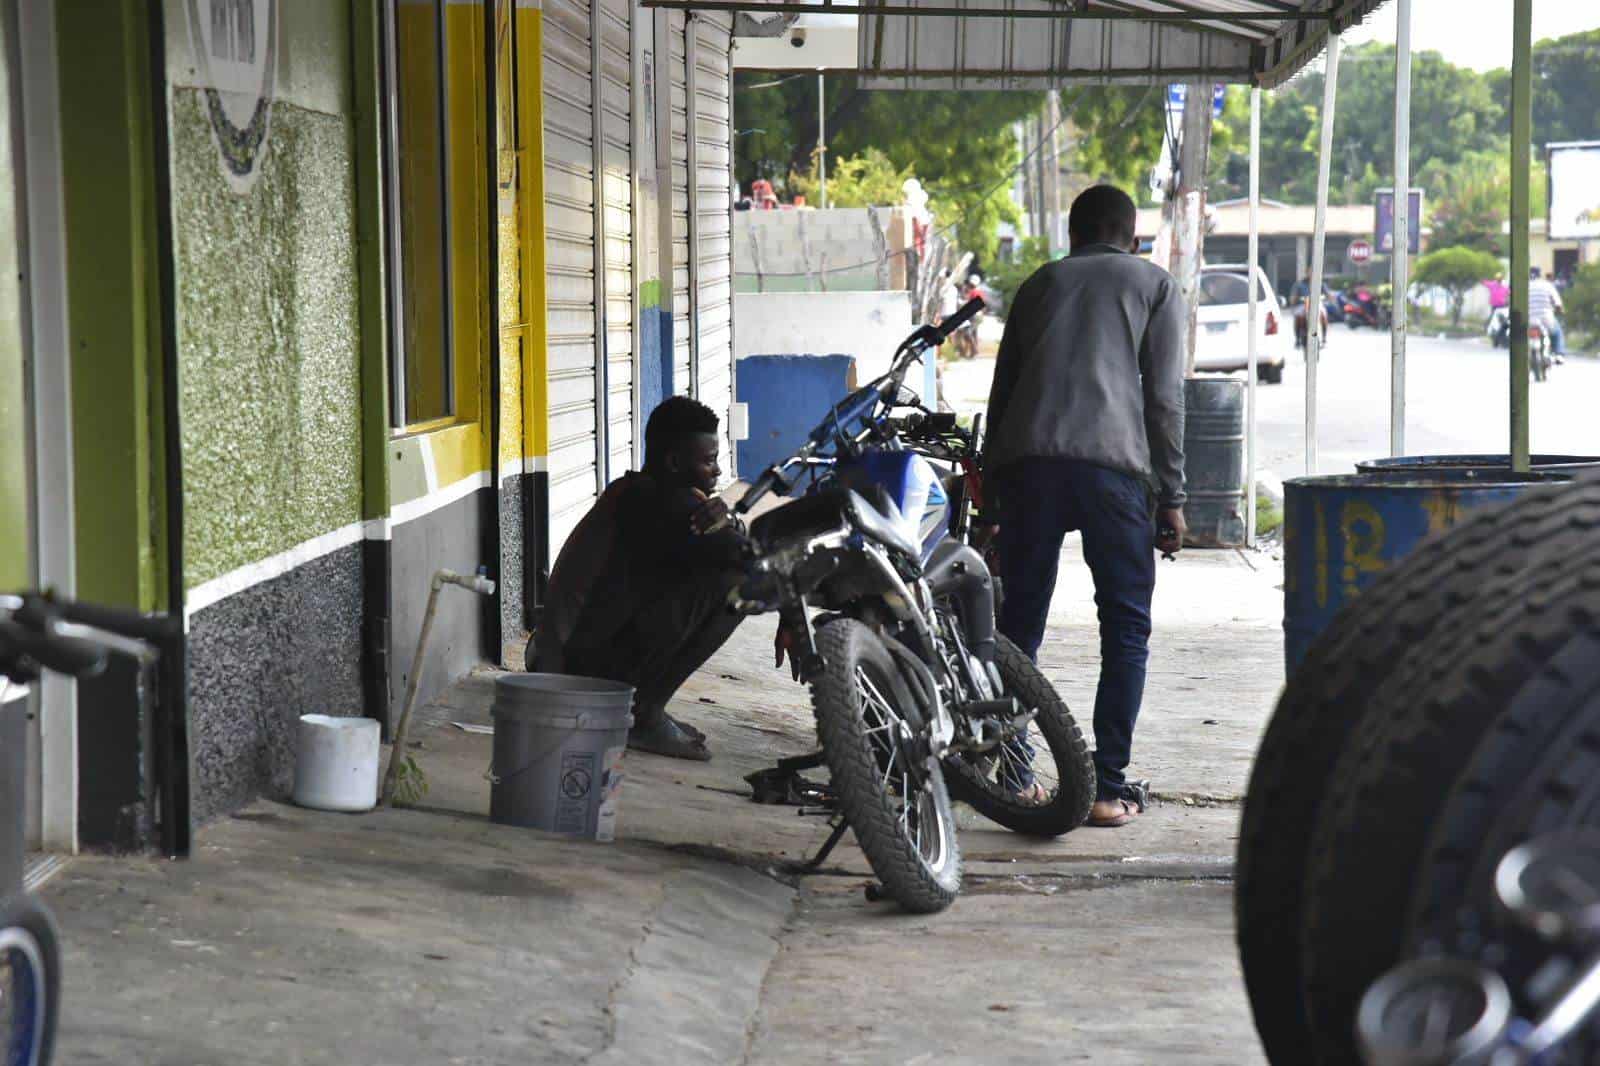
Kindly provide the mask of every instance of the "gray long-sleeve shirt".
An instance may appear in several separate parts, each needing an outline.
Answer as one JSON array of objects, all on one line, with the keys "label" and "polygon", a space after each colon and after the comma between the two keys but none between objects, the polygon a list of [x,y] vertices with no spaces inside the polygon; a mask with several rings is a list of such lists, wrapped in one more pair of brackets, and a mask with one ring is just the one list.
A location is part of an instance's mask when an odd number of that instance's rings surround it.
[{"label": "gray long-sleeve shirt", "polygon": [[1007,319],[989,399],[985,463],[991,470],[1025,457],[1060,457],[1088,461],[1150,481],[1161,507],[1181,506],[1184,501],[1184,339],[1188,320],[1176,281],[1162,268],[1108,245],[1093,243],[1039,269],[1019,289]]}]

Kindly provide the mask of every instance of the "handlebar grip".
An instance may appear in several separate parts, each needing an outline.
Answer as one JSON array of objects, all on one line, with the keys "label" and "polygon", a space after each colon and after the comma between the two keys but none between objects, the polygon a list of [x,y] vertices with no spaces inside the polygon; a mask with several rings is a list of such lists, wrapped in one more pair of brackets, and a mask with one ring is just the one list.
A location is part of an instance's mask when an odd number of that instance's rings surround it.
[{"label": "handlebar grip", "polygon": [[5,621],[0,623],[0,647],[11,653],[20,653],[34,660],[47,669],[76,677],[91,676],[103,671],[108,656],[104,649],[87,640],[35,632],[17,623]]},{"label": "handlebar grip", "polygon": [[758,502],[774,488],[778,480],[778,473],[776,467],[769,467],[741,497],[734,507],[734,512],[741,515],[746,513]]},{"label": "handlebar grip", "polygon": [[958,329],[984,310],[986,306],[984,301],[981,297],[975,296],[935,329],[940,344]]}]

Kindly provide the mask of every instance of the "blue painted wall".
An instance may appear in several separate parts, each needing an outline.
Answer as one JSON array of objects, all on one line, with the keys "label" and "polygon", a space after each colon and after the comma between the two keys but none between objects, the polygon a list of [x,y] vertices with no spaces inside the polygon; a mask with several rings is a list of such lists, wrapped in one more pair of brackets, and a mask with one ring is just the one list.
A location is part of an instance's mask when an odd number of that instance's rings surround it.
[{"label": "blue painted wall", "polygon": [[749,439],[736,443],[736,471],[741,478],[752,479],[768,466],[792,453],[831,406],[848,393],[854,357],[846,355],[750,355],[737,361],[737,401],[748,405]]}]

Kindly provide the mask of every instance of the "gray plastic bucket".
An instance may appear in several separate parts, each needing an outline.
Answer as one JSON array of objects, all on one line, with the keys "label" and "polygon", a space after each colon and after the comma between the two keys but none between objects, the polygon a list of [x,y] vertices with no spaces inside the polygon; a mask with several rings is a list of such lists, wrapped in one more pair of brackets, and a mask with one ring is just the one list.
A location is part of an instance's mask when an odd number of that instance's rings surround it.
[{"label": "gray plastic bucket", "polygon": [[496,678],[490,820],[497,823],[527,827],[580,838],[607,841],[613,840],[627,731],[631,723],[632,687],[618,682],[559,674],[527,673]]}]

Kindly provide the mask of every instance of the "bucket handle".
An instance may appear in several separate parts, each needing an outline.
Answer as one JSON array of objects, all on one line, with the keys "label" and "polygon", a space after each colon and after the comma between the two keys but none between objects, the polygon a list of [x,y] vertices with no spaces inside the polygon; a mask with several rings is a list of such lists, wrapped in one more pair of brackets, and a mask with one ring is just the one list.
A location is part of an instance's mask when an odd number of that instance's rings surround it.
[{"label": "bucket handle", "polygon": [[[482,778],[494,786],[519,776],[537,764],[543,761],[562,746],[567,739],[563,737],[533,756],[518,769],[502,776],[496,773],[493,757]],[[588,729],[588,712],[581,712],[578,717],[578,723],[573,731]]]}]

